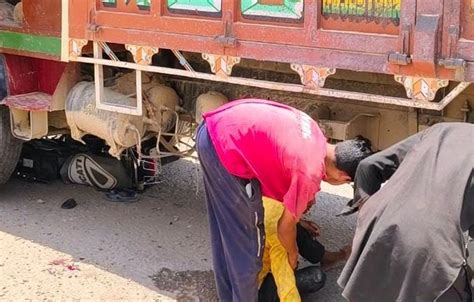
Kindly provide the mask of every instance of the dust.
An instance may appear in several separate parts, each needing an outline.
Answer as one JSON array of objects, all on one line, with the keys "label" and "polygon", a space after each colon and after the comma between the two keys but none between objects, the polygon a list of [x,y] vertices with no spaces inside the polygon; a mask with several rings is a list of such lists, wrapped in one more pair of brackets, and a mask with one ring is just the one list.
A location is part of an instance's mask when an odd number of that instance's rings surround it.
[{"label": "dust", "polygon": [[156,287],[161,290],[175,294],[178,302],[205,301],[212,301],[210,302],[218,301],[213,271],[180,271],[176,272],[164,267],[162,270],[152,277]]}]

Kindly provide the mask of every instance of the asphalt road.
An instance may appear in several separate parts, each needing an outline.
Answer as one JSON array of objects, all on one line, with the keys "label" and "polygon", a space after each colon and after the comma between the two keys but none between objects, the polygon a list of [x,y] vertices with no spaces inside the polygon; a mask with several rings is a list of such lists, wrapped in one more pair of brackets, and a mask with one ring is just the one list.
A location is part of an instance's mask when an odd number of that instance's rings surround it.
[{"label": "asphalt road", "polygon": [[[2,279],[0,286],[0,300],[35,299],[59,300],[66,299],[173,301],[215,301],[206,214],[201,183],[194,162],[183,160],[164,167],[163,182],[142,194],[139,202],[131,204],[113,203],[105,200],[102,193],[87,187],[63,184],[59,181],[48,184],[29,183],[15,179],[0,187],[0,275]],[[351,191],[349,186],[337,187],[325,186],[309,216],[321,226],[322,232],[321,240],[329,250],[337,249],[351,242],[355,222],[354,218],[338,218],[334,217],[347,201]],[[319,301],[330,302],[343,301],[336,280],[340,270],[336,269],[329,273],[326,287],[304,301]],[[61,209],[61,203],[73,197],[79,205],[72,209]]]}]

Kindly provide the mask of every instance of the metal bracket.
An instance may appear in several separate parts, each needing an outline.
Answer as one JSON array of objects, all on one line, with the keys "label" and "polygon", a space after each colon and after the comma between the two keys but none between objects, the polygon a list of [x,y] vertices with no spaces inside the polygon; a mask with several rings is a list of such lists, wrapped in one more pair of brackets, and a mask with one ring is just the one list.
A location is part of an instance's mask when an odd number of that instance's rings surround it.
[{"label": "metal bracket", "polygon": [[235,77],[231,76],[225,77],[203,72],[191,72],[187,70],[157,66],[144,66],[128,62],[117,62],[109,60],[86,57],[82,56],[73,61],[84,63],[111,66],[134,70],[139,70],[149,72],[154,72],[168,75],[195,78],[216,82],[224,82],[232,84],[262,88],[277,91],[283,91],[295,93],[304,93],[317,96],[343,99],[346,100],[355,100],[361,102],[366,102],[423,109],[441,111],[469,86],[470,82],[461,82],[448,93],[443,99],[438,102],[415,102],[411,99],[406,98],[352,91],[337,89],[322,88],[316,89],[309,89],[303,85],[261,80],[252,78]]},{"label": "metal bracket", "polygon": [[389,63],[397,65],[407,65],[412,63],[412,60],[410,56],[406,54],[402,54],[397,52],[398,53],[390,53],[388,59]]},{"label": "metal bracket", "polygon": [[237,39],[233,36],[232,31],[232,26],[233,20],[231,11],[226,14],[225,21],[224,34],[219,36],[215,37],[215,41],[221,44],[225,47],[233,48],[237,46]]},{"label": "metal bracket", "polygon": [[438,61],[438,65],[443,66],[448,69],[464,69],[467,67],[467,63],[464,59],[458,58],[449,58],[445,59],[441,59]]},{"label": "metal bracket", "polygon": [[16,138],[28,141],[34,139],[38,139],[43,137],[47,135],[49,126],[48,123],[48,111],[29,111],[10,107],[11,129],[12,133]]},{"label": "metal bracket", "polygon": [[96,108],[99,109],[114,112],[127,114],[141,116],[143,112],[142,80],[142,70],[136,70],[136,106],[131,106],[115,104],[110,102],[104,102],[104,86],[103,65],[96,61],[103,60],[103,55],[102,53],[103,49],[101,46],[103,42],[93,41],[94,65],[94,76],[95,86]]},{"label": "metal bracket", "polygon": [[441,88],[448,86],[449,82],[448,80],[442,80],[434,78],[427,78],[415,77],[407,76],[395,75],[395,80],[405,86],[408,98],[415,100],[424,101],[433,101],[436,95],[436,92]]},{"label": "metal bracket", "polygon": [[240,63],[240,59],[239,57],[235,57],[223,55],[216,55],[203,53],[202,58],[206,60],[210,65],[212,72],[221,77],[227,77],[231,75],[232,69],[234,65]]},{"label": "metal bracket", "polygon": [[407,65],[412,63],[412,60],[409,54],[408,54],[410,50],[410,40],[411,24],[408,23],[403,25],[402,29],[402,33],[400,43],[400,51],[398,52],[390,53],[388,57],[388,59],[389,63],[397,65]]},{"label": "metal bracket", "polygon": [[449,39],[448,44],[448,48],[447,52],[449,57],[453,59],[456,55],[456,44],[460,37],[460,27],[455,25],[451,25],[448,29]]},{"label": "metal bracket", "polygon": [[417,22],[415,28],[414,34],[413,63],[415,67],[420,70],[419,76],[434,78],[437,78],[436,66],[438,62],[437,58],[439,50],[440,36],[440,26],[442,19],[440,15],[435,15],[421,14],[417,16]]},{"label": "metal bracket", "polygon": [[80,39],[70,39],[69,42],[69,59],[76,59],[76,58],[81,56],[83,47],[88,44],[88,40]]},{"label": "metal bracket", "polygon": [[326,78],[336,73],[336,68],[317,67],[308,65],[296,64],[291,64],[291,69],[297,72],[300,76],[302,84],[311,89],[316,89],[323,88],[325,83]]},{"label": "metal bracket", "polygon": [[152,57],[157,53],[160,51],[157,47],[151,47],[135,45],[126,44],[125,47],[133,56],[135,63],[142,65],[150,65],[152,61]]},{"label": "metal bracket", "polygon": [[463,122],[470,122],[469,120],[471,115],[472,109],[470,105],[468,100],[466,100],[463,107],[459,110],[463,113]]},{"label": "metal bracket", "polygon": [[447,47],[449,48],[447,50],[448,58],[441,59],[438,61],[438,65],[442,66],[447,69],[451,69],[456,71],[455,77],[460,80],[464,80],[464,73],[467,66],[467,62],[463,59],[457,57],[456,50],[458,41],[460,37],[460,30],[459,26],[453,25],[448,28],[449,38]]}]

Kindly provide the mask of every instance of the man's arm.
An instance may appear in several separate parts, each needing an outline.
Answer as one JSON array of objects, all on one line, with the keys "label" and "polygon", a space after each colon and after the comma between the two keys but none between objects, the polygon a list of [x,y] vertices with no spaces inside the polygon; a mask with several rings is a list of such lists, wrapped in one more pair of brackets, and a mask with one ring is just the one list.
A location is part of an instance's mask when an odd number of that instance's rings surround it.
[{"label": "man's arm", "polygon": [[280,242],[273,242],[269,250],[271,267],[271,272],[274,278],[275,283],[277,287],[277,291],[281,302],[297,302],[301,301],[301,299],[296,285],[296,281],[295,274],[292,267],[290,267],[288,259],[288,255],[285,249]]},{"label": "man's arm", "polygon": [[290,213],[288,209],[285,208],[283,213],[278,223],[278,237],[281,243],[286,250],[288,254],[288,260],[292,268],[295,269],[297,266],[298,255],[298,251],[296,239],[296,229],[297,219]]},{"label": "man's arm", "polygon": [[385,150],[375,154],[361,161],[358,167],[355,178],[354,185],[355,190],[354,195],[354,205],[360,204],[364,202],[372,195],[378,191],[383,183],[389,179],[395,172],[403,161],[406,155],[421,139],[423,135],[423,131],[414,135],[413,135],[401,142],[396,144]]}]

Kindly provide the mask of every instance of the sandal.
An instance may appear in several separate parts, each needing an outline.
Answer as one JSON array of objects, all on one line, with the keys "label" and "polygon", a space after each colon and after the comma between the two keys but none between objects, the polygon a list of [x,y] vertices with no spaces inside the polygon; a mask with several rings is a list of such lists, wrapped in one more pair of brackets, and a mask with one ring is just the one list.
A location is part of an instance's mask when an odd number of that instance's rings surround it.
[{"label": "sandal", "polygon": [[137,192],[133,190],[129,189],[115,189],[105,193],[105,198],[109,201],[114,202],[129,203],[133,203],[138,201],[139,200]]}]

